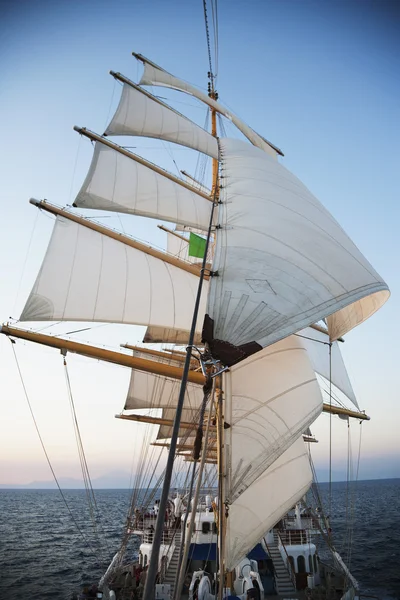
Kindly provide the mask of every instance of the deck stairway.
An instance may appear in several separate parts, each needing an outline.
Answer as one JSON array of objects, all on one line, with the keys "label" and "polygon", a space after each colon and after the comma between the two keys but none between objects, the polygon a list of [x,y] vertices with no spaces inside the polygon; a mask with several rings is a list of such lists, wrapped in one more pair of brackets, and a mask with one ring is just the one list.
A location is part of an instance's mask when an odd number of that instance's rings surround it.
[{"label": "deck stairway", "polygon": [[171,560],[168,566],[165,578],[163,583],[171,585],[171,596],[174,592],[174,587],[176,575],[178,567],[179,558],[181,546],[181,531],[177,530],[174,537],[174,543],[175,547],[172,555]]},{"label": "deck stairway", "polygon": [[271,560],[272,560],[275,572],[275,577],[276,591],[279,596],[287,596],[291,594],[296,593],[296,589],[290,573],[287,568],[279,550],[279,533],[274,529],[274,542],[267,545],[267,546]]}]

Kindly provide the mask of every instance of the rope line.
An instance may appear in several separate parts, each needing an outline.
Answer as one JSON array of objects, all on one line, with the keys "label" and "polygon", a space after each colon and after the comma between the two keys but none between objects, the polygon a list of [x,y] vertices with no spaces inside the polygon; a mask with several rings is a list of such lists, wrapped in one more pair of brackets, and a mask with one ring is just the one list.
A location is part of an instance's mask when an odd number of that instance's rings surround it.
[{"label": "rope line", "polygon": [[93,555],[97,558],[97,555],[89,540],[83,532],[73,514],[68,504],[64,494],[61,488],[51,462],[42,437],[33,411],[22,374],[17,355],[14,348],[15,340],[9,338],[12,345],[13,352],[25,397],[30,411],[37,434],[44,453],[55,482],[65,505],[70,515],[72,520],[81,536],[90,549]]},{"label": "rope line", "polygon": [[207,11],[206,0],[203,0],[204,17],[205,23],[206,35],[207,43],[208,55],[209,63],[210,75],[211,87],[213,91],[214,89],[214,78],[212,66],[211,49],[210,42],[210,38]]},{"label": "rope line", "polygon": [[[80,430],[73,397],[71,384],[66,359],[64,355],[63,360],[64,371],[67,387],[67,392],[70,406],[78,452],[85,489],[90,516],[93,526],[93,530],[99,544],[100,548],[104,555],[105,550],[106,538],[104,530],[102,525],[100,512],[97,503],[89,471]],[[99,523],[103,536],[101,539],[97,525],[96,515],[95,512],[99,518]]]},{"label": "rope line", "polygon": [[36,229],[38,217],[39,215],[39,211],[37,211],[33,225],[30,237],[26,254],[18,286],[15,298],[13,310],[13,313],[15,313],[21,287],[22,282],[25,272],[26,265],[28,260],[28,256],[30,255],[30,251],[33,238]]}]

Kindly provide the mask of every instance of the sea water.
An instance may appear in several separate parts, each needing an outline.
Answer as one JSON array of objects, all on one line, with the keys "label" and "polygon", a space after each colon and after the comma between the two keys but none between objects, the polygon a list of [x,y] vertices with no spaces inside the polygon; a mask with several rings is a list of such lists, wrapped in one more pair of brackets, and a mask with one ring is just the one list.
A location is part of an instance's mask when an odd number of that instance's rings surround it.
[{"label": "sea water", "polygon": [[[96,490],[97,516],[89,511],[85,490],[66,490],[64,494],[73,519],[58,490],[25,490],[1,489],[0,494],[0,600],[44,600],[48,599],[67,600],[84,585],[97,582],[119,547],[130,501],[130,492],[126,490]],[[360,584],[363,594],[377,597],[382,600],[400,599],[400,479],[357,482],[350,493],[346,483],[332,483],[332,503],[328,503],[328,484],[321,484],[325,505],[331,508],[331,523],[333,540],[338,550]],[[347,525],[350,515],[354,516],[354,527],[351,535]],[[137,553],[137,538],[132,540],[130,552]]]}]

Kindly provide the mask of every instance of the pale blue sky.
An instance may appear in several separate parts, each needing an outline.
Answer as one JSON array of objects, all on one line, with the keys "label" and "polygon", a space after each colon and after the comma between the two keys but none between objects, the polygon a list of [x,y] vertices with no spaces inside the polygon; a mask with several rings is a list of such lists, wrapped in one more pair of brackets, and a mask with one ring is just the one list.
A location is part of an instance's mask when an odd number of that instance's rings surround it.
[{"label": "pale blue sky", "polygon": [[[399,169],[400,23],[398,2],[360,0],[356,2],[299,0],[219,1],[219,74],[217,86],[222,101],[285,152],[284,165],[294,172],[333,214],[392,289],[392,298],[378,314],[347,336],[342,350],[361,406],[373,417],[363,428],[363,456],[361,476],[400,476],[398,429],[399,416],[397,380],[400,281],[398,263],[400,253],[397,178]],[[0,199],[3,216],[0,241],[1,280],[0,321],[18,317],[34,280],[51,231],[52,220],[28,205],[29,197],[47,198],[60,205],[71,203],[85,175],[91,156],[91,146],[71,129],[78,124],[102,133],[121,89],[107,73],[111,68],[137,80],[141,70],[130,53],[137,50],[179,77],[206,88],[208,64],[201,1],[57,1],[0,3],[0,55],[1,161],[2,171]],[[116,468],[130,470],[135,433],[130,424],[112,419],[122,406],[129,372],[77,357],[68,358],[90,467],[95,476]],[[61,358],[55,351],[18,343],[16,348],[42,432],[59,476],[80,476],[69,416]],[[0,337],[0,482],[23,482],[50,477],[22,394],[9,341]],[[105,220],[110,226],[123,227],[138,237],[162,246],[165,240],[152,222],[143,225],[140,219],[122,217]],[[138,329],[104,327],[80,334],[81,339],[115,344],[141,339]],[[175,107],[203,125],[207,110],[188,97],[158,89],[157,94],[173,99]],[[341,447],[334,459],[337,469],[345,464],[345,426],[335,420],[335,435]],[[179,147],[172,152],[179,167],[195,168],[195,160]],[[154,142],[135,141],[129,143],[154,160]],[[326,444],[321,442],[315,455],[318,465],[328,456]],[[324,439],[327,423],[327,416],[314,428],[318,437]],[[170,155],[157,153],[156,157],[173,171]],[[358,425],[353,436],[357,442]]]}]

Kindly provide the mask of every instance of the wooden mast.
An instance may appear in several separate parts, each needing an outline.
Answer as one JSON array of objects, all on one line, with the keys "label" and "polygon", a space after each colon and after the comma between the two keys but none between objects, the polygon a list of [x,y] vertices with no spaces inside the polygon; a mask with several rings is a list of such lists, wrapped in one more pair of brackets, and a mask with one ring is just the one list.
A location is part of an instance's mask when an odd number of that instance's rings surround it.
[{"label": "wooden mast", "polygon": [[[224,587],[225,577],[224,552],[226,529],[225,506],[225,472],[224,449],[224,422],[225,416],[222,385],[222,376],[218,375],[216,379],[215,396],[215,404],[217,435],[217,452],[216,461],[218,472],[218,545],[217,543],[218,557],[219,580],[218,589],[218,599],[222,600]],[[212,164],[212,195],[217,202],[219,198],[219,184],[218,169],[219,165],[218,160],[213,159]],[[216,112],[215,108],[211,107],[211,134],[217,139],[217,129]],[[210,80],[209,85],[209,97],[216,101],[218,96],[214,86],[214,79],[211,69],[209,75]],[[214,244],[217,242],[215,237]]]}]

